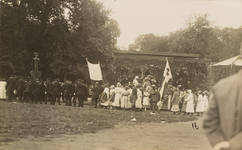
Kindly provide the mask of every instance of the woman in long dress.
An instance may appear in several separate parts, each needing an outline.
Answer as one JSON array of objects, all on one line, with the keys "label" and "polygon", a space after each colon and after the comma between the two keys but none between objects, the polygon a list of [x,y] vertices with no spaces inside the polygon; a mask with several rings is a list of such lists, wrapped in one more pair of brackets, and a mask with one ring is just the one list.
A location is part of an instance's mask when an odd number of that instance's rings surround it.
[{"label": "woman in long dress", "polygon": [[123,90],[122,94],[121,107],[121,108],[126,110],[128,108],[128,104],[129,100],[128,98],[130,94],[128,91],[128,87],[126,86]]},{"label": "woman in long dress", "polygon": [[6,81],[0,81],[0,99],[6,99],[6,83],[7,85]]},{"label": "woman in long dress", "polygon": [[205,90],[203,98],[204,102],[204,111],[206,111],[208,107],[209,102],[208,101],[208,94]]},{"label": "woman in long dress", "polygon": [[120,83],[118,81],[117,86],[115,89],[115,98],[113,103],[113,107],[115,108],[120,107],[120,105],[122,94],[122,88]]},{"label": "woman in long dress", "polygon": [[198,116],[200,116],[200,112],[202,117],[204,110],[204,103],[205,105],[203,98],[202,92],[200,91],[198,91],[198,98],[196,110]]},{"label": "woman in long dress", "polygon": [[105,87],[103,92],[102,93],[100,98],[101,106],[102,107],[107,108],[109,105],[109,89],[106,84],[105,86],[104,84],[104,88]]},{"label": "woman in long dress", "polygon": [[183,101],[181,112],[184,112],[184,116],[186,113],[187,102],[185,100],[188,96],[188,95],[187,91],[184,91],[184,96],[183,94],[182,103]]},{"label": "woman in long dress", "polygon": [[110,90],[109,95],[110,93],[109,100],[109,108],[112,109],[113,104],[115,97],[115,87],[113,84],[111,87],[110,85]]},{"label": "woman in long dress", "polygon": [[187,102],[186,113],[192,115],[193,115],[194,111],[194,107],[193,103],[194,105],[194,100],[193,95],[191,90],[188,90],[188,97],[184,100]]},{"label": "woman in long dress", "polygon": [[139,109],[140,111],[142,108],[142,91],[140,89],[141,86],[139,85],[137,85],[137,99],[135,105],[135,107]]},{"label": "woman in long dress", "polygon": [[143,105],[146,112],[147,107],[150,105],[149,98],[149,92],[145,90],[143,96]]},{"label": "woman in long dress", "polygon": [[179,104],[179,92],[177,88],[173,89],[175,90],[172,97],[172,102],[171,100],[172,104],[172,108],[171,110],[175,116],[176,113],[177,115],[180,109],[179,108],[178,102]]}]

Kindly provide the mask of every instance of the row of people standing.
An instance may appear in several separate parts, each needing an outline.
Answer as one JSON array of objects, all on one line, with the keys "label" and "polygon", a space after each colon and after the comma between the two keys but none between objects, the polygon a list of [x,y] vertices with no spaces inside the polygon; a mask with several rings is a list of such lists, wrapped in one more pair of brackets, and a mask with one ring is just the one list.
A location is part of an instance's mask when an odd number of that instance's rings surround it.
[{"label": "row of people standing", "polygon": [[174,92],[172,98],[172,107],[171,111],[175,114],[180,114],[182,111],[184,114],[188,114],[192,115],[196,112],[198,116],[203,115],[203,113],[208,107],[208,101],[209,93],[206,91],[202,92],[200,89],[198,92],[194,93],[190,90],[181,91],[179,87],[178,87],[174,89]]},{"label": "row of people standing", "polygon": [[134,85],[134,84],[126,86],[123,86],[119,83],[117,83],[116,87],[113,85],[109,87],[107,86],[109,85],[104,85],[103,91],[101,94],[100,99],[100,103],[101,107],[112,109],[123,109],[125,110],[130,109],[134,111],[138,110],[142,110],[144,108],[146,111],[146,108],[151,107],[153,114],[155,110],[158,110],[157,105],[157,103],[160,99],[160,93],[159,93],[157,88],[155,85],[148,87],[144,90],[141,84]]},{"label": "row of people standing", "polygon": [[38,102],[47,104],[47,101],[49,101],[51,105],[55,105],[55,102],[58,102],[59,106],[61,102],[60,100],[62,97],[62,101],[64,101],[66,105],[71,106],[72,106],[72,100],[74,104],[75,107],[76,105],[76,100],[80,101],[77,105],[83,107],[83,102],[87,97],[88,91],[86,85],[84,85],[82,80],[79,79],[78,81],[73,84],[72,85],[72,81],[68,80],[67,79],[66,83],[61,83],[59,79],[58,78],[56,79],[52,82],[50,78],[47,78],[46,82],[42,82],[38,80],[29,79],[25,80],[24,80],[23,76],[18,79],[16,79],[16,77],[11,76],[8,80],[6,84],[7,101],[13,101],[16,97],[14,91],[16,91],[16,94],[20,103],[25,102],[33,102],[37,103]]}]

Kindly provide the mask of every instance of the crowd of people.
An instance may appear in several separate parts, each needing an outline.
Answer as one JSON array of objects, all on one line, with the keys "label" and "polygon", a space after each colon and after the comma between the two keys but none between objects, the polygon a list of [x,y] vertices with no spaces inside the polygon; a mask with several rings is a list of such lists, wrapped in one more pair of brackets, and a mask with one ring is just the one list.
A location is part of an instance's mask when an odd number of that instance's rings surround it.
[{"label": "crowd of people", "polygon": [[83,107],[84,101],[86,101],[88,97],[91,97],[92,106],[96,108],[99,107],[106,109],[113,109],[137,111],[147,110],[149,109],[151,110],[150,114],[155,114],[155,112],[159,112],[163,104],[171,102],[171,111],[175,114],[193,115],[196,112],[198,116],[203,115],[203,112],[208,108],[208,102],[209,92],[205,91],[198,90],[197,92],[193,92],[189,89],[184,90],[181,85],[173,86],[169,94],[171,98],[169,102],[167,95],[160,95],[160,88],[154,84],[156,83],[152,76],[148,76],[141,81],[137,76],[133,81],[123,86],[119,81],[116,85],[102,84],[99,82],[94,82],[94,85],[90,88],[80,79],[73,83],[69,80],[62,84],[58,78],[51,81],[48,77],[46,81],[34,80],[30,78],[24,79],[23,77],[19,77],[19,78],[11,76],[8,80],[6,84],[6,88],[7,100],[11,101],[16,98],[21,104],[22,102],[29,103],[40,103],[40,104],[49,102],[51,105],[55,105],[56,102],[61,106],[61,102],[65,102],[65,106]]},{"label": "crowd of people", "polygon": [[55,105],[56,101],[61,106],[61,102],[65,102],[65,105],[70,106],[76,106],[78,100],[78,107],[83,107],[83,101],[87,99],[88,94],[88,90],[87,85],[83,84],[83,81],[79,79],[79,80],[73,83],[71,82],[73,81],[68,80],[64,83],[60,82],[59,78],[53,80],[52,82],[50,78],[49,79],[48,77],[46,81],[35,80],[31,78],[27,78],[25,81],[23,77],[16,77],[12,76],[7,80],[6,85],[6,100],[8,101],[12,101],[17,98],[20,103],[41,103],[39,104],[50,102],[51,105]]}]

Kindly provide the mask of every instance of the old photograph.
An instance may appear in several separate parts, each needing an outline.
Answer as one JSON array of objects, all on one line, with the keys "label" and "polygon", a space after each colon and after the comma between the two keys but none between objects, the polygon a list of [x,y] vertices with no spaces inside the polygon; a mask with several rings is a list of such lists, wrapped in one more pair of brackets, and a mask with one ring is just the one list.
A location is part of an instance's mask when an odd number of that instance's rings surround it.
[{"label": "old photograph", "polygon": [[0,39],[0,150],[242,150],[242,0],[0,0],[1,4]]}]

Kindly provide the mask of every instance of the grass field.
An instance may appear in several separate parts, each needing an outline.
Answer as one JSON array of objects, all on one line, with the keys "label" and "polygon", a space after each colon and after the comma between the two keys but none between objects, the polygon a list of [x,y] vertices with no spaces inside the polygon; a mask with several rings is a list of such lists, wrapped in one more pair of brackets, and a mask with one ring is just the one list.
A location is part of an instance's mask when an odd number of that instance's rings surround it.
[{"label": "grass field", "polygon": [[[86,104],[83,108],[77,107],[64,106],[64,103],[61,105],[39,104],[25,103],[27,104],[9,102],[0,100],[0,142],[10,142],[15,140],[19,138],[24,138],[29,135],[34,136],[40,136],[62,134],[73,134],[94,133],[99,130],[112,128],[116,125],[121,122],[129,122],[131,118],[131,114],[130,111],[116,110],[110,110],[98,108],[96,109]],[[172,115],[172,113],[167,111],[161,111],[161,113],[154,115],[149,114],[150,111],[143,111],[134,113],[134,117],[138,120],[134,123],[160,123],[163,119],[166,123],[175,122],[179,122],[190,121],[196,119],[196,116],[178,115]]]}]

